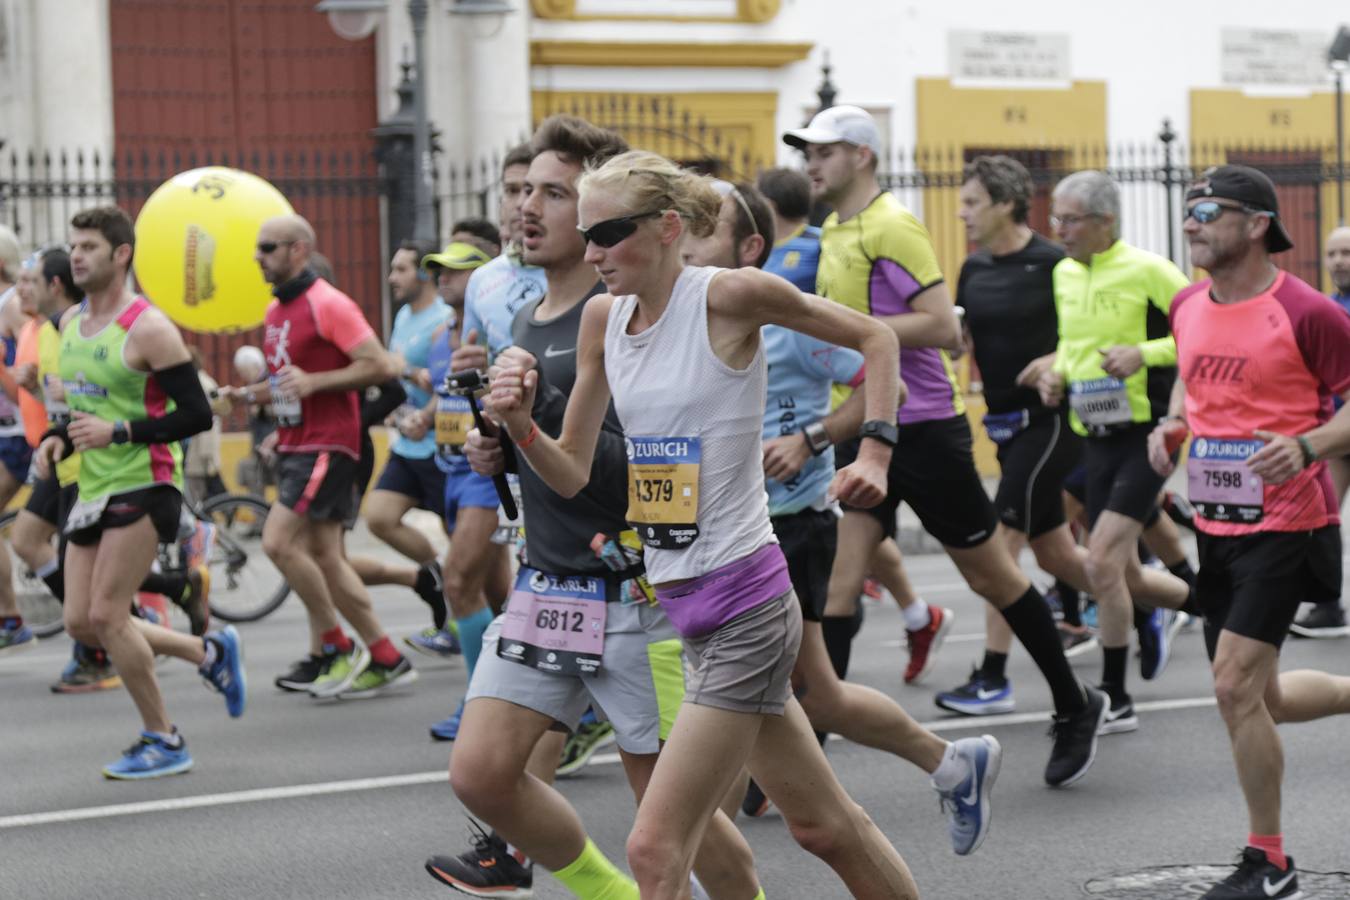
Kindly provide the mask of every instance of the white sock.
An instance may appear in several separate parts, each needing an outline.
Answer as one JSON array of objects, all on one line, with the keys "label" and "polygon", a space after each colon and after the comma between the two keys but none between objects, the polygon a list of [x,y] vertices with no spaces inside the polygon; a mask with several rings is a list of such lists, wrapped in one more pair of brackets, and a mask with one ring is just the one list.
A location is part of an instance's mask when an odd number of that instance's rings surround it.
[{"label": "white sock", "polygon": [[968,776],[970,770],[969,763],[957,753],[955,743],[948,743],[942,759],[937,769],[932,773],[931,778],[934,787],[941,791],[952,791]]},{"label": "white sock", "polygon": [[928,604],[922,599],[918,598],[910,606],[902,608],[902,612],[907,630],[914,631],[921,630],[929,625],[931,617]]},{"label": "white sock", "polygon": [[169,733],[159,732],[147,732],[162,741],[163,743],[171,748],[176,749],[182,746],[183,740],[181,736],[176,729]]}]

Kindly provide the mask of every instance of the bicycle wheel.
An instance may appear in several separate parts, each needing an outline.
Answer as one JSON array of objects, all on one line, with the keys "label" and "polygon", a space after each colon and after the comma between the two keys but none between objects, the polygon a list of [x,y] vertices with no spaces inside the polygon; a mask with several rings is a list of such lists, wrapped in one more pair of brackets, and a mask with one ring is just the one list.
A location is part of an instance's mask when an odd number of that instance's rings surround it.
[{"label": "bicycle wheel", "polygon": [[[39,638],[50,637],[63,631],[63,615],[62,604],[50,591],[45,583],[33,573],[25,562],[14,552],[11,537],[12,527],[18,513],[18,509],[11,509],[0,515],[0,535],[4,538],[13,574],[12,583],[20,614],[25,622]],[[58,536],[54,535],[51,540],[55,553]]]},{"label": "bicycle wheel", "polygon": [[211,575],[210,606],[212,615],[227,622],[249,622],[261,619],[279,607],[291,590],[284,577],[262,548],[262,530],[270,507],[267,502],[253,495],[227,494],[216,496],[203,504],[198,515],[215,529],[214,542],[209,561]]}]

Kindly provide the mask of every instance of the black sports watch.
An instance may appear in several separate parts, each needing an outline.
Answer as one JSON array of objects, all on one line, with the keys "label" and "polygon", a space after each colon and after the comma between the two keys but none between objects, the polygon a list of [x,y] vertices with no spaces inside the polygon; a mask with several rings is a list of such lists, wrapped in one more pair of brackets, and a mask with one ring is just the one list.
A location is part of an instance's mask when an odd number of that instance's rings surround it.
[{"label": "black sports watch", "polygon": [[891,447],[895,447],[898,441],[898,426],[893,422],[887,422],[883,420],[871,420],[864,422],[859,432],[860,438],[871,438],[886,444]]},{"label": "black sports watch", "polygon": [[805,426],[802,431],[803,436],[810,451],[813,456],[818,456],[831,447],[833,443],[825,426],[820,422],[814,422]]},{"label": "black sports watch", "polygon": [[127,424],[122,421],[117,421],[114,425],[110,441],[113,444],[124,444],[129,442],[129,432]]}]

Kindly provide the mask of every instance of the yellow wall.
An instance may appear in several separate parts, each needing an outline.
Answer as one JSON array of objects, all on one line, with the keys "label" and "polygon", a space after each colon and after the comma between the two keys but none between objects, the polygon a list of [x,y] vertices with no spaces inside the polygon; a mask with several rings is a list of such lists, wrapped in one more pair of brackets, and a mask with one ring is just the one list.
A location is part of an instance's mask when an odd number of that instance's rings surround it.
[{"label": "yellow wall", "polygon": [[[566,91],[535,91],[532,95],[534,124],[553,113],[575,113],[618,131],[642,148],[679,159],[691,159],[709,156],[727,158],[732,147],[735,155],[730,161],[736,178],[752,178],[759,168],[772,165],[776,155],[776,92],[640,93],[617,94],[613,93]],[[660,108],[653,112],[654,103]]]},{"label": "yellow wall", "polygon": [[[939,185],[923,190],[923,214],[943,271],[952,286],[967,253],[967,239],[956,217],[959,174],[967,150],[1031,149],[1063,152],[1061,163],[1067,169],[1101,166],[1106,138],[1106,83],[1082,80],[1062,89],[994,89],[957,87],[947,79],[927,78],[916,81],[916,168],[949,177]],[[994,446],[980,424],[985,408],[981,395],[967,393],[968,414],[975,437],[974,452],[981,475],[994,478],[999,472]],[[962,359],[958,366],[962,388],[969,388],[969,359]]]}]

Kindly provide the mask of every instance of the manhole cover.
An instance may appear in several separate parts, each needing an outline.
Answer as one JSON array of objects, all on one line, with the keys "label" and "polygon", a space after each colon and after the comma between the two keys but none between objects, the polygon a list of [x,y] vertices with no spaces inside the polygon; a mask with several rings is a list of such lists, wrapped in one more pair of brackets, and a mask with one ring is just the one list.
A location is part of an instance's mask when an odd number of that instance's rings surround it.
[{"label": "manhole cover", "polygon": [[[1183,900],[1194,897],[1200,897],[1215,884],[1228,876],[1234,870],[1232,865],[1186,865],[1145,869],[1141,871],[1092,879],[1084,887],[1088,896],[1105,900]],[[1324,873],[1299,870],[1298,878],[1303,900],[1344,900],[1350,896],[1350,873]]]}]

